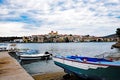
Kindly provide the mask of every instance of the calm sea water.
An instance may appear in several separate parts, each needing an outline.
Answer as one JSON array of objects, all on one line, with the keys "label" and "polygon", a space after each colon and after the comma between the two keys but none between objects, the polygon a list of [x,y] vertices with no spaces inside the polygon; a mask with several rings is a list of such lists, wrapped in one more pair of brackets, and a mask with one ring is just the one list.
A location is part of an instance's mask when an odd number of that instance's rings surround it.
[{"label": "calm sea water", "polygon": [[[45,53],[43,52],[47,51],[53,54],[54,55],[63,55],[61,56],[70,55],[77,55],[86,56],[95,57],[93,56],[97,55],[107,52],[116,52],[120,51],[116,49],[111,49],[111,45],[115,43],[116,42],[90,42],[86,43],[25,43],[17,44],[17,48],[21,48],[22,49],[26,48],[31,49],[36,49],[40,51],[40,53]],[[33,74],[40,74],[48,72],[55,72],[64,70],[60,68],[55,65],[54,66],[53,60],[45,61],[37,60],[39,61],[29,62],[31,63],[26,63],[22,64],[22,65],[28,73]]]}]

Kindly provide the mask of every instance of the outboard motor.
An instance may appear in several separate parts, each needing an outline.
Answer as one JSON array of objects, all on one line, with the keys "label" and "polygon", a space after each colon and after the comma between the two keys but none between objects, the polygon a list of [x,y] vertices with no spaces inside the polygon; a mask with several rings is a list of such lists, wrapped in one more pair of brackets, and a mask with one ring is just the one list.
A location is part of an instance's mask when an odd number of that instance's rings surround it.
[{"label": "outboard motor", "polygon": [[52,54],[46,51],[45,54],[49,54],[50,56],[54,56]]},{"label": "outboard motor", "polygon": [[45,52],[45,54],[51,54],[49,52]]},{"label": "outboard motor", "polygon": [[45,56],[47,60],[52,58],[52,54],[46,51],[45,54],[47,56]]}]

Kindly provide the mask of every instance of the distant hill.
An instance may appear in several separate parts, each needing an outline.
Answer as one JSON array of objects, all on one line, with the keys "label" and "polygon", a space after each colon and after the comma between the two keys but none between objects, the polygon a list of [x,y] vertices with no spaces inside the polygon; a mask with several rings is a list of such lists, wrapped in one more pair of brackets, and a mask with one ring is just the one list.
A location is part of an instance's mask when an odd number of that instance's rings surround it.
[{"label": "distant hill", "polygon": [[14,40],[15,39],[22,39],[22,37],[0,37],[0,42],[9,42]]},{"label": "distant hill", "polygon": [[116,38],[118,36],[115,34],[111,34],[111,35],[104,36],[101,38]]}]

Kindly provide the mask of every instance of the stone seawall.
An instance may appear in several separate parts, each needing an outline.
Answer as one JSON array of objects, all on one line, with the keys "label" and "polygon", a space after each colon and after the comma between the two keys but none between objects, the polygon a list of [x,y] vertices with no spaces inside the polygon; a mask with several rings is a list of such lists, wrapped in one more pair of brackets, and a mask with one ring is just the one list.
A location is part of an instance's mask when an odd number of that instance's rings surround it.
[{"label": "stone seawall", "polygon": [[17,61],[8,54],[8,52],[0,52],[0,80],[34,80],[21,66]]}]

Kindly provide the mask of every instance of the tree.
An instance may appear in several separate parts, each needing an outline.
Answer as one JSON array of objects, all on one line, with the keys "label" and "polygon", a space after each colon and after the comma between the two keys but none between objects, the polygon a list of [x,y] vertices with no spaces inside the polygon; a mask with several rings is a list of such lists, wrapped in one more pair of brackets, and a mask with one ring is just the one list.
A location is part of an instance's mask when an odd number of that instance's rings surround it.
[{"label": "tree", "polygon": [[120,28],[117,28],[116,34],[120,39]]}]

